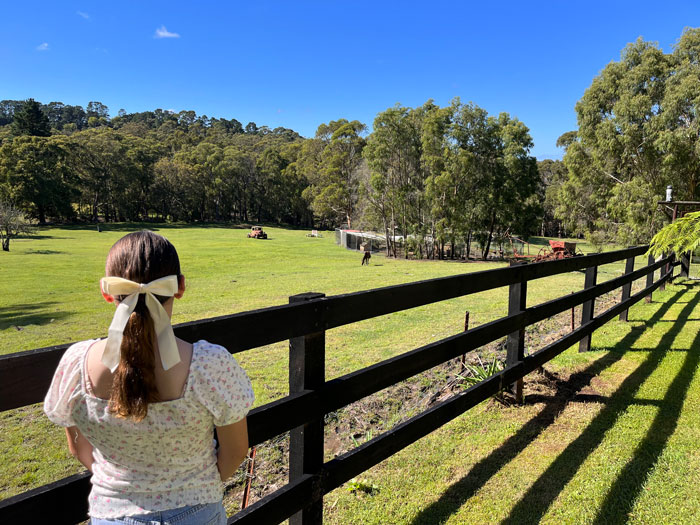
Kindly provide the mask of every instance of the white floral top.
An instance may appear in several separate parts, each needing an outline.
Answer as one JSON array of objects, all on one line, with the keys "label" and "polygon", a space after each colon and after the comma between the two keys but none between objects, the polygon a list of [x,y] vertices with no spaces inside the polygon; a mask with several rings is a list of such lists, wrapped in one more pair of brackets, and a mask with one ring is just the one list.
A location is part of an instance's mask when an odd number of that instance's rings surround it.
[{"label": "white floral top", "polygon": [[44,411],[51,421],[62,426],[76,426],[93,446],[93,462],[92,488],[89,498],[89,515],[96,518],[115,518],[197,504],[222,501],[223,487],[216,464],[216,454],[213,436],[214,426],[224,426],[241,420],[250,409],[254,398],[250,381],[233,356],[223,347],[204,341],[194,343],[189,375],[180,399],[149,404],[147,416],[139,422],[116,418],[108,410],[108,401],[94,396],[85,371],[85,362],[88,349],[97,340],[89,340],[74,344],[63,354],[44,402]]}]

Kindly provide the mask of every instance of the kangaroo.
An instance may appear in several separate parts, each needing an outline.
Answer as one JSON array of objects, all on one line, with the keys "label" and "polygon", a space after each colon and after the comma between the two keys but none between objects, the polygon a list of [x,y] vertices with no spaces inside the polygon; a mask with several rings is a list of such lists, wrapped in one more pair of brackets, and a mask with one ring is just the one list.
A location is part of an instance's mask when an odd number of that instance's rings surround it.
[{"label": "kangaroo", "polygon": [[371,254],[368,250],[367,252],[364,252],[364,253],[361,265],[367,264],[368,266],[371,256]]}]

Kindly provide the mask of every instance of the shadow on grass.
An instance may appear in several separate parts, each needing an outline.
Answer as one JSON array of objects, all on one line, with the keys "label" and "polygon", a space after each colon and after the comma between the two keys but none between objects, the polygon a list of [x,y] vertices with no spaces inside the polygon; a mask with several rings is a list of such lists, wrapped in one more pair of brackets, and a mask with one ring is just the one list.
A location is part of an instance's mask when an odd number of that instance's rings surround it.
[{"label": "shadow on grass", "polygon": [[[129,222],[125,223],[99,223],[101,232],[131,232],[143,230],[157,231],[162,230],[187,228],[245,230],[249,230],[253,226],[261,226],[264,228],[281,228],[287,230],[312,231],[310,227],[294,226],[280,224],[251,222],[244,223],[216,222],[207,223],[199,222],[192,223],[178,222],[171,223],[163,222]],[[93,223],[83,223],[79,224],[56,225],[50,227],[65,230],[94,231],[97,235],[97,225]]]},{"label": "shadow on grass", "polygon": [[[556,385],[556,394],[548,397],[542,410],[502,444],[485,458],[475,464],[468,474],[447,489],[439,499],[420,512],[412,522],[412,525],[430,525],[443,522],[453,514],[491,478],[502,468],[530,445],[532,441],[553,424],[556,419],[570,402],[574,401],[578,392],[590,383],[591,379],[622,358],[622,353],[611,353],[603,355],[584,369],[572,375],[569,380]],[[661,304],[651,319],[660,319],[685,292],[677,293],[667,301]],[[618,344],[629,348],[642,335],[643,331],[631,331]],[[525,398],[525,403],[534,403],[542,401],[539,396],[529,396]],[[533,521],[539,522],[539,517]],[[530,522],[527,518],[524,522]]]},{"label": "shadow on grass", "polygon": [[51,307],[57,303],[54,301],[39,303],[14,305],[0,308],[0,331],[12,327],[20,329],[28,325],[40,325],[47,324],[55,320],[62,319],[71,315],[69,312],[57,311]]},{"label": "shadow on grass", "polygon": [[647,478],[661,455],[677,426],[688,390],[696,372],[700,359],[700,333],[699,331],[686,353],[683,364],[667,390],[654,419],[645,436],[635,450],[633,458],[627,463],[608,492],[593,523],[600,525],[626,523]]},{"label": "shadow on grass", "polygon": [[[612,429],[620,416],[635,402],[636,392],[657,368],[665,356],[668,348],[685,325],[685,320],[700,302],[700,296],[696,296],[686,304],[678,315],[678,319],[661,338],[657,347],[620,385],[604,407],[580,435],[558,456],[512,509],[502,524],[523,524],[538,523],[552,503],[574,476],[588,456],[599,446],[608,431]],[[658,437],[648,434],[636,451],[634,457],[620,475],[609,491],[594,523],[623,523],[627,521],[629,512],[638,496],[647,474],[662,451],[676,426],[683,400],[698,361],[696,352],[689,352],[686,362],[668,390],[676,397],[677,410],[660,410],[649,432],[661,433]],[[617,355],[619,359],[629,348],[631,339],[636,339],[643,331],[633,331],[615,345],[609,355]],[[671,299],[656,312],[654,317],[658,317],[664,306],[671,303]],[[677,292],[674,298],[687,291]]]},{"label": "shadow on grass", "polygon": [[30,250],[26,252],[25,251],[24,255],[48,255],[61,254],[65,253],[65,252],[53,250]]}]

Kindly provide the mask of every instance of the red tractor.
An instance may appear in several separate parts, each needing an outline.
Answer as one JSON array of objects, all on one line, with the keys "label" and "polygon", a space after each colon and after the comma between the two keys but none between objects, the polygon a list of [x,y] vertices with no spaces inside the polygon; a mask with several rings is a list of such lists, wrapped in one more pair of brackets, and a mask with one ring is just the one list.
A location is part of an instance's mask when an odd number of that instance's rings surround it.
[{"label": "red tractor", "polygon": [[264,232],[262,227],[258,226],[253,226],[250,231],[247,235],[248,238],[265,239],[267,239],[267,234]]}]

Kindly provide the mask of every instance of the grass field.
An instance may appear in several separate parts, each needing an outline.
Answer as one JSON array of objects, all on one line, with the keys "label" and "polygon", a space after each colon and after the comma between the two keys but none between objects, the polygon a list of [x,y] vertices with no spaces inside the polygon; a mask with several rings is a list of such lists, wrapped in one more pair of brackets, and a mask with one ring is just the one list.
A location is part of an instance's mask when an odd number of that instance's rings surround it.
[{"label": "grass field", "polygon": [[[504,409],[486,403],[366,473],[381,489],[375,495],[357,496],[341,488],[327,497],[327,517],[333,523],[493,523],[492,512],[516,524],[535,505],[526,498],[540,500],[540,491],[529,496],[529,486],[536,486],[538,476],[558,461],[558,450],[566,450],[567,439],[573,444],[608,404],[560,401],[545,401]],[[321,238],[308,238],[305,231],[270,228],[268,241],[248,240],[244,229],[217,227],[150,226],[176,244],[189,289],[175,307],[174,323],[286,303],[289,295],[316,290],[330,295],[502,266],[504,263],[474,263],[393,260],[375,256],[370,267],[360,267],[360,255],[335,246],[332,231]],[[106,335],[113,308],[102,300],[97,287],[107,250],[121,236],[142,226],[124,225],[97,232],[91,228],[73,227],[44,229],[35,237],[13,241],[10,253],[0,253],[0,354]],[[341,375],[462,330],[465,309],[470,311],[472,327],[499,317],[506,313],[506,288],[384,316],[327,332],[327,378]],[[62,432],[48,423],[35,406],[0,414],[0,499],[81,470],[67,452]],[[624,342],[634,335],[643,340],[637,323],[614,324],[593,342],[616,350],[582,356],[570,350],[548,367],[565,386],[571,371],[593,369],[611,375],[597,391],[616,400],[617,389],[634,371],[644,352],[622,353]],[[236,354],[253,381],[257,406],[287,394],[287,366],[286,343]],[[536,304],[582,287],[584,274],[576,272],[529,283],[528,305]],[[576,495],[565,504],[557,503],[567,491],[563,490],[532,515],[571,523],[590,522],[596,517],[594,503],[589,517],[561,510],[550,516],[551,509],[576,507]],[[622,262],[599,269],[599,282],[621,274]],[[546,321],[528,340],[529,349],[537,348],[549,329]],[[655,405],[643,404],[640,416],[645,423],[629,423],[640,433]],[[536,447],[551,434],[554,448],[546,453]],[[652,308],[663,308],[662,302],[638,307],[653,317]],[[494,449],[503,451],[510,460],[492,459]],[[654,325],[654,331],[677,325],[679,321]],[[682,289],[663,295],[679,300]],[[539,430],[540,421],[549,417],[553,421]],[[557,383],[542,380],[543,390]],[[567,488],[578,476],[562,481]],[[527,505],[518,507],[519,493]],[[628,394],[624,394],[620,403],[628,403]],[[629,409],[612,411],[615,417]]]}]

